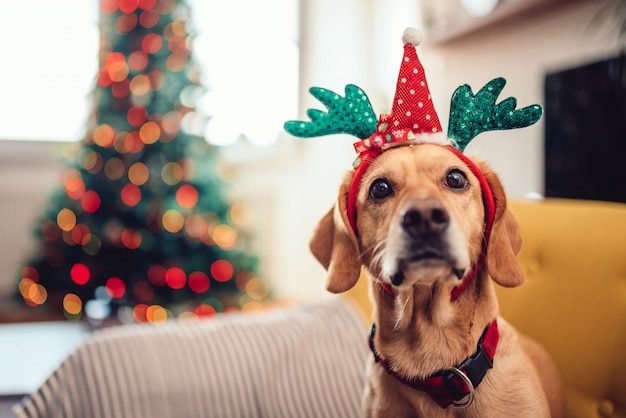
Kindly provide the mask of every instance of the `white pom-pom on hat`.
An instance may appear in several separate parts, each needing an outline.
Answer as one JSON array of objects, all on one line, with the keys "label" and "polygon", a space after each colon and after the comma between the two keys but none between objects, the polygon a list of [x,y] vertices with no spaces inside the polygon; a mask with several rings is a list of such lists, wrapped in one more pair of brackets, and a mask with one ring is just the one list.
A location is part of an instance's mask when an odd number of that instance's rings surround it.
[{"label": "white pom-pom on hat", "polygon": [[405,29],[402,36],[402,40],[403,44],[411,43],[414,47],[420,45],[423,40],[423,34],[418,29],[409,27]]}]

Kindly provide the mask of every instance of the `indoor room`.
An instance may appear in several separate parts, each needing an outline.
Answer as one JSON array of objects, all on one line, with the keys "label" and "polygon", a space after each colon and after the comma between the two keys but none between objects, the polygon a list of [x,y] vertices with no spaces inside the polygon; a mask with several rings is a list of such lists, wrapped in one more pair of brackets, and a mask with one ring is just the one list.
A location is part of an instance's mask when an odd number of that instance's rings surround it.
[{"label": "indoor room", "polygon": [[[0,1],[0,50],[4,58],[0,71],[0,370],[0,417],[415,416],[422,406],[439,411],[438,401],[415,393],[420,408],[404,414],[384,405],[384,395],[398,376],[371,372],[387,348],[383,324],[406,333],[426,329],[412,322],[426,320],[450,348],[457,339],[446,333],[465,297],[481,297],[498,317],[501,348],[510,328],[536,339],[549,355],[562,384],[519,380],[520,394],[541,383],[553,417],[626,417],[626,268],[626,182],[621,181],[626,140],[626,0],[150,0],[75,0],[22,2]],[[471,416],[491,416],[480,409],[500,397],[487,392],[496,382],[499,349],[477,382],[451,364],[445,366],[467,391],[452,397],[452,408],[468,408]],[[422,147],[443,151],[459,159],[436,186],[407,189],[410,178],[425,183],[424,169],[436,167],[434,156],[399,175],[403,159],[383,165],[393,155]],[[394,260],[396,229],[418,254],[425,239],[450,240],[419,255]],[[502,229],[507,229],[512,268],[496,271],[506,260],[490,255]],[[418,269],[444,269],[449,276],[442,285],[420,282]],[[400,212],[399,223],[384,216],[404,195],[416,195]],[[448,285],[454,294],[439,313],[435,295]],[[450,208],[470,188],[480,201],[476,208],[467,199]],[[475,235],[476,248],[456,250]],[[384,319],[386,296],[394,318]],[[509,416],[526,408],[520,399]],[[551,404],[557,387],[562,396]]]}]

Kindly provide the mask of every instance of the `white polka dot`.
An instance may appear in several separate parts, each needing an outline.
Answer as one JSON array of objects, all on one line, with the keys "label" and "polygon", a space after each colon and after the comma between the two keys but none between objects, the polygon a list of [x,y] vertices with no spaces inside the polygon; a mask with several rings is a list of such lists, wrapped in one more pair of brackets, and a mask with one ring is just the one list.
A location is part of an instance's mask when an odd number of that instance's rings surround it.
[{"label": "white polka dot", "polygon": [[402,78],[401,81],[402,83],[406,83],[407,81],[407,79],[406,78]]},{"label": "white polka dot", "polygon": [[413,71],[414,74],[418,74],[419,70],[416,68],[414,68]]},{"label": "white polka dot", "polygon": [[414,95],[415,94],[415,90],[413,89],[411,89],[410,92],[411,95]]},{"label": "white polka dot", "polygon": [[398,99],[397,102],[399,105],[403,104],[403,100],[402,99]]},{"label": "white polka dot", "polygon": [[413,127],[413,129],[418,129],[419,127],[419,125],[418,124],[414,124]]},{"label": "white polka dot", "polygon": [[419,101],[421,102],[418,102],[418,107],[422,108],[423,106],[423,102]]},{"label": "white polka dot", "polygon": [[421,81],[420,84],[421,86],[425,86],[425,82],[423,81]]},{"label": "white polka dot", "polygon": [[430,120],[431,119],[431,115],[430,114],[426,114],[425,118],[427,119],[425,120]]},{"label": "white polka dot", "polygon": [[404,57],[404,61],[407,62],[411,61],[410,60],[409,57]]},{"label": "white polka dot", "polygon": [[411,112],[409,111],[407,111],[406,114],[407,117],[410,117],[411,116]]},{"label": "white polka dot", "polygon": [[394,121],[394,126],[398,126],[399,125],[399,121],[397,120]]}]

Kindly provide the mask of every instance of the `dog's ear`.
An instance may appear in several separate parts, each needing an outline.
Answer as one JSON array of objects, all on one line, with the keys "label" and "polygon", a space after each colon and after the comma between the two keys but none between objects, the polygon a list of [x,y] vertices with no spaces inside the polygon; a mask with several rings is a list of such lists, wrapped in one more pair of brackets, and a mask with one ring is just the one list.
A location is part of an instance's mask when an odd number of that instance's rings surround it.
[{"label": "dog's ear", "polygon": [[512,213],[507,209],[506,196],[502,185],[498,177],[486,163],[480,162],[479,166],[489,184],[495,200],[496,212],[487,251],[487,268],[490,275],[495,282],[505,287],[515,287],[521,285],[524,281],[523,271],[517,261],[516,257],[521,248],[522,240],[519,227]]},{"label": "dog's ear", "polygon": [[352,173],[348,173],[341,186],[337,203],[319,222],[310,241],[310,248],[313,254],[328,272],[326,287],[329,292],[336,293],[345,292],[353,287],[359,279],[361,268],[357,239],[348,222],[346,210],[346,203],[348,191],[352,180]]}]

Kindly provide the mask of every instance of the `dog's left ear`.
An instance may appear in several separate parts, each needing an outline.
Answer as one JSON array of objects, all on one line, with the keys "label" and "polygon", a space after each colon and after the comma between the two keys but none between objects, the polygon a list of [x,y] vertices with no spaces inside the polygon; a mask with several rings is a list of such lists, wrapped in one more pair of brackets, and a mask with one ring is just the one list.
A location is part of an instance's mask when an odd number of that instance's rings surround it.
[{"label": "dog's left ear", "polygon": [[326,287],[331,293],[342,293],[352,288],[357,282],[360,276],[361,265],[357,240],[347,218],[346,209],[347,205],[346,201],[349,188],[352,180],[352,173],[348,173],[341,186],[336,204],[319,222],[310,241],[310,248],[313,254],[328,272]]},{"label": "dog's left ear", "polygon": [[522,240],[519,227],[512,213],[507,209],[506,196],[502,185],[498,177],[486,163],[482,162],[478,164],[488,183],[495,199],[496,213],[488,245],[486,262],[488,271],[493,280],[500,285],[506,287],[515,287],[521,285],[524,281],[523,271],[517,261],[516,257],[521,248]]}]

